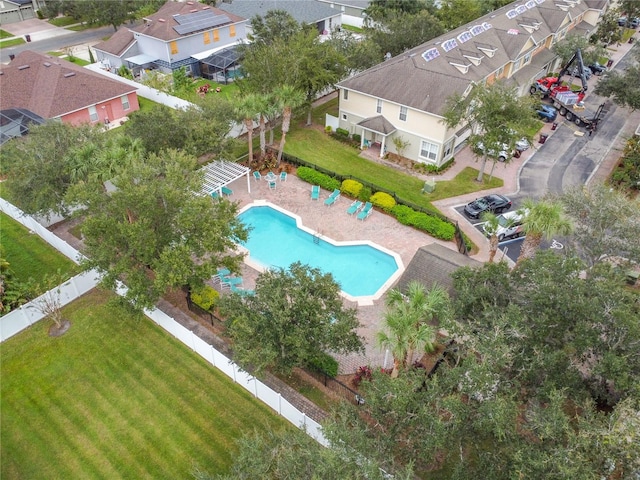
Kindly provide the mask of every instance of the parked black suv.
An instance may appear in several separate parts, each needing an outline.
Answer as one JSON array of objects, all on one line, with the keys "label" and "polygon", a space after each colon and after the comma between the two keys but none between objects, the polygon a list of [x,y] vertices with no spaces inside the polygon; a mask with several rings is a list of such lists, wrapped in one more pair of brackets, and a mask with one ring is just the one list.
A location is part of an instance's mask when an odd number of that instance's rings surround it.
[{"label": "parked black suv", "polygon": [[591,63],[593,64],[588,65],[588,67],[592,72],[595,75],[601,75],[605,72],[607,71],[606,65],[605,67],[597,62]]}]

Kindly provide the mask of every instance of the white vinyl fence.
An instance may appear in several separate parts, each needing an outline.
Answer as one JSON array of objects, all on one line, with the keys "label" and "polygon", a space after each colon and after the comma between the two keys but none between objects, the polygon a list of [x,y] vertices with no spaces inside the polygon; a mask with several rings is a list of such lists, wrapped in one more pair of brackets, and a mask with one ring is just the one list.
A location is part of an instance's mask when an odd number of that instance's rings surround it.
[{"label": "white vinyl fence", "polygon": [[[279,394],[254,377],[243,371],[234,363],[220,352],[166,314],[155,307],[153,310],[145,310],[145,314],[153,321],[217,368],[294,425],[304,430],[320,443],[326,446],[327,442],[323,435],[320,424],[308,417]],[[99,281],[97,271],[88,271],[74,277],[66,282],[16,310],[0,318],[0,343],[42,319],[44,315],[38,308],[39,300],[47,295],[57,296],[61,306],[66,305],[96,286]],[[36,233],[55,248],[77,263],[83,257],[80,253],[64,241],[42,226],[31,217],[24,214],[20,209],[0,198],[0,210]],[[121,285],[116,292],[123,296],[126,292],[126,286]]]}]

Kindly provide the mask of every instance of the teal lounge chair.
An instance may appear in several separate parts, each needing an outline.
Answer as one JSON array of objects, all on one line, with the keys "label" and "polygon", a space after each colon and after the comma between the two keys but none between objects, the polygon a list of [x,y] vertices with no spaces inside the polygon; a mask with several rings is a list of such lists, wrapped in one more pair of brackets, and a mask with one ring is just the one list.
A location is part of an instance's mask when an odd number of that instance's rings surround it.
[{"label": "teal lounge chair", "polygon": [[360,201],[356,200],[351,204],[347,210],[348,215],[352,215],[356,213],[362,207],[363,203]]},{"label": "teal lounge chair", "polygon": [[371,214],[372,210],[372,205],[370,202],[366,202],[365,206],[364,207],[357,216],[358,219],[364,221]]},{"label": "teal lounge chair", "polygon": [[211,194],[210,194],[213,199],[219,199],[220,197],[218,193],[214,191],[215,192],[211,192]]},{"label": "teal lounge chair", "polygon": [[221,190],[223,195],[229,196],[233,194],[233,191],[230,189],[226,187],[222,187]]},{"label": "teal lounge chair", "polygon": [[274,181],[270,181],[269,184],[269,188],[273,190],[275,190],[277,185],[276,184],[275,179]]},{"label": "teal lounge chair", "polygon": [[340,191],[339,189],[335,189],[331,195],[325,200],[324,204],[328,206],[332,205],[337,201],[340,196]]},{"label": "teal lounge chair", "polygon": [[254,171],[253,174],[254,178],[256,181],[260,181],[262,178],[261,174],[257,171]]},{"label": "teal lounge chair", "polygon": [[284,171],[280,173],[280,181],[282,182],[286,181],[287,177],[287,172]]},{"label": "teal lounge chair", "polygon": [[318,185],[314,185],[312,186],[311,195],[311,199],[314,200],[319,200],[320,188]]},{"label": "teal lounge chair", "polygon": [[248,296],[255,295],[255,291],[253,290],[246,289],[232,285],[231,286],[231,292],[237,293],[242,296]]}]

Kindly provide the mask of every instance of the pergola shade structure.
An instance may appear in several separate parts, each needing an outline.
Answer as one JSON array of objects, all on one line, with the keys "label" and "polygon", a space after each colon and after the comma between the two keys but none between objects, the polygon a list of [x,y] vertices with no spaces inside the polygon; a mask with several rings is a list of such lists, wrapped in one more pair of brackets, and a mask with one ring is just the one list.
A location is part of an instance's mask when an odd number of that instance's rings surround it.
[{"label": "pergola shade structure", "polygon": [[213,193],[222,194],[222,188],[243,176],[247,176],[247,185],[249,193],[250,191],[250,168],[244,166],[236,163],[225,161],[215,161],[203,167],[204,179],[201,191],[201,195],[210,195]]},{"label": "pergola shade structure", "polygon": [[230,78],[232,80],[240,76],[240,70],[237,64],[239,57],[237,49],[237,44],[214,53],[207,57],[201,60],[201,75],[205,78],[227,84]]}]

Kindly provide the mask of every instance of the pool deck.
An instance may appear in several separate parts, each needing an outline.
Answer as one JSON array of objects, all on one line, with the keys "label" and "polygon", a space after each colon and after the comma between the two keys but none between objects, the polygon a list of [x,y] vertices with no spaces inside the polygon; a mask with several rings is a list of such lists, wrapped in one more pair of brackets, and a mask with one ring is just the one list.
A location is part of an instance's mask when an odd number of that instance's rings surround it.
[{"label": "pool deck", "polygon": [[[398,223],[396,219],[376,210],[364,222],[346,212],[352,201],[349,197],[342,197],[330,207],[323,204],[330,192],[322,190],[319,200],[311,200],[311,185],[298,179],[295,175],[289,174],[285,182],[278,180],[276,190],[271,190],[266,180],[256,181],[252,176],[249,182],[251,191],[249,193],[246,178],[242,178],[229,185],[234,194],[227,199],[238,203],[239,209],[256,201],[264,201],[272,203],[300,217],[305,226],[325,236],[337,241],[354,241],[369,240],[398,254],[402,260],[405,269],[419,247],[432,243],[439,243],[455,251],[455,244],[435,239],[426,234]],[[359,333],[364,339],[366,346],[364,355],[339,356],[341,373],[352,373],[361,365],[383,366],[385,354],[375,345],[375,334],[380,328],[385,308],[383,295],[380,299],[374,300],[372,305],[361,305],[345,300],[345,305],[358,309],[358,317],[361,323]],[[245,289],[253,289],[259,272],[245,263],[242,268]],[[391,366],[392,358],[388,356],[387,365]],[[275,244],[273,248],[287,248]]]}]

